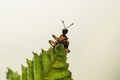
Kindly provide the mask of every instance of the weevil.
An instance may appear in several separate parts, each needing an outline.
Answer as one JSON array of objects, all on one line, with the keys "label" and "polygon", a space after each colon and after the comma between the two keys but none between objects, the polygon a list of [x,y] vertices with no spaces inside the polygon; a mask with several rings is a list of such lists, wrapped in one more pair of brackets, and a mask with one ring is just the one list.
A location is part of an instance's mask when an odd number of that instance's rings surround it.
[{"label": "weevil", "polygon": [[50,45],[53,47],[54,47],[59,44],[63,44],[64,46],[65,51],[68,53],[71,51],[68,49],[69,45],[68,37],[66,35],[68,32],[68,28],[72,26],[73,24],[74,23],[70,24],[67,28],[65,25],[63,20],[62,22],[64,27],[64,29],[62,29],[62,34],[58,37],[57,37],[54,35],[51,36],[57,41],[55,41],[49,40]]}]

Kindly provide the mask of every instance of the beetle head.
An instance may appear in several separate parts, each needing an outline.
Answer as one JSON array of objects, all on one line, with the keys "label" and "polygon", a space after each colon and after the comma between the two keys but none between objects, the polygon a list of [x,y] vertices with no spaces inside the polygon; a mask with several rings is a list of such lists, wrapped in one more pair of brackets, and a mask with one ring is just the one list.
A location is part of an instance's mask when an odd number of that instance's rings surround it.
[{"label": "beetle head", "polygon": [[67,34],[68,30],[68,28],[72,26],[73,24],[73,23],[67,27],[65,26],[64,21],[62,21],[64,28],[62,31],[62,32],[64,35]]},{"label": "beetle head", "polygon": [[66,33],[67,35],[68,29],[63,29],[62,32],[65,36]]}]

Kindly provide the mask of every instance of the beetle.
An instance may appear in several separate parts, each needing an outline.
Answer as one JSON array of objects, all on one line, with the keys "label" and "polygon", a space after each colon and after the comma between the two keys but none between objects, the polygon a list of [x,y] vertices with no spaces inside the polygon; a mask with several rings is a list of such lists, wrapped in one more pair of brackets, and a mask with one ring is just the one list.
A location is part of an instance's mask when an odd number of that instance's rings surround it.
[{"label": "beetle", "polygon": [[54,35],[51,36],[57,41],[55,41],[49,40],[50,45],[53,47],[54,47],[59,44],[63,44],[64,45],[64,49],[68,54],[70,51],[68,48],[69,44],[68,37],[66,35],[68,32],[68,28],[72,26],[73,24],[74,23],[70,24],[67,28],[65,25],[63,20],[62,22],[64,27],[64,29],[62,29],[62,34],[58,37],[57,37]]}]

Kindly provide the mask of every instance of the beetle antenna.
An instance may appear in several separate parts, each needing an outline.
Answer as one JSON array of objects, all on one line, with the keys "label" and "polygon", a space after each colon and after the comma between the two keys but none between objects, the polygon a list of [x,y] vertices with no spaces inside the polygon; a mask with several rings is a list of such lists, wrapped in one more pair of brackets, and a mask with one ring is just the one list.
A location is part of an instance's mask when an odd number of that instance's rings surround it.
[{"label": "beetle antenna", "polygon": [[66,30],[66,27],[63,20],[62,21],[63,25]]},{"label": "beetle antenna", "polygon": [[73,25],[73,24],[74,23],[70,24],[67,28],[67,29]]}]

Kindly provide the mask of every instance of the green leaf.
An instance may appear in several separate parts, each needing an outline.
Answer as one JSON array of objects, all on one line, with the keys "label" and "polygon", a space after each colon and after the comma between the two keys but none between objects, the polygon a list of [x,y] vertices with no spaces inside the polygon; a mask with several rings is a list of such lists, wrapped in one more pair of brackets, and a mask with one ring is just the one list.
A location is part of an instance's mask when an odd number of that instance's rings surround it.
[{"label": "green leaf", "polygon": [[22,64],[22,80],[27,80],[27,67],[24,67]]},{"label": "green leaf", "polygon": [[27,80],[34,80],[33,71],[33,62],[32,61],[27,59],[27,65],[28,63],[27,72]]},{"label": "green leaf", "polygon": [[38,53],[33,52],[34,57],[33,58],[32,60],[27,59],[27,67],[26,67],[22,65],[22,71],[21,75],[19,75],[17,72],[14,72],[10,69],[8,69],[7,76],[7,80],[20,80],[20,77],[21,76],[21,80],[73,80],[71,74],[72,73],[68,70],[69,64],[65,61],[67,61],[67,54],[64,49],[64,46],[60,44],[58,45],[53,48],[48,49],[47,51],[43,50],[42,51],[40,55],[36,54]]},{"label": "green leaf", "polygon": [[34,56],[33,61],[33,70],[34,74],[33,72],[34,78],[34,80],[43,80],[44,78],[43,69],[42,65],[42,61],[41,60],[39,55],[38,57],[38,54],[34,52],[33,51]]},{"label": "green leaf", "polygon": [[51,79],[55,79],[53,80],[64,78],[64,77],[69,76],[71,75],[70,71],[63,69],[52,69],[49,73],[47,79],[47,80]]},{"label": "green leaf", "polygon": [[53,48],[49,47],[51,48],[47,50],[47,52],[51,60],[51,62],[53,62],[55,58],[55,54],[54,53]]},{"label": "green leaf", "polygon": [[49,71],[51,67],[51,62],[50,57],[46,51],[44,50],[42,50],[42,56],[41,54],[43,67],[44,75],[45,76],[47,76],[47,74]]},{"label": "green leaf", "polygon": [[18,73],[17,72],[13,72],[12,70],[8,68],[7,76],[7,80],[20,80],[20,77]]}]

